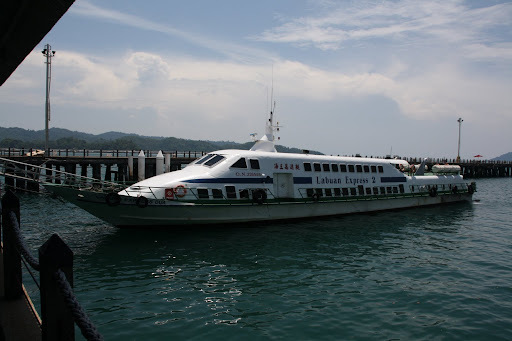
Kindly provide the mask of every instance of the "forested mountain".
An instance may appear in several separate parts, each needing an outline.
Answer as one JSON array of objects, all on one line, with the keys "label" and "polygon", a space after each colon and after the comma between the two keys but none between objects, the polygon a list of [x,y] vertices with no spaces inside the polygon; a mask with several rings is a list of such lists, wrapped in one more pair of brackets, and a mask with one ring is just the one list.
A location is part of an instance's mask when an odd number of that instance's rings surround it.
[{"label": "forested mountain", "polygon": [[[252,147],[253,142],[248,142],[243,144],[227,141],[210,141],[192,140],[169,137],[152,137],[129,134],[118,132],[108,132],[97,135],[57,128],[50,128],[49,133],[50,138],[49,147],[53,149],[82,149],[127,150],[158,150],[169,151],[173,150],[184,151],[200,151],[207,152],[222,149],[248,149]],[[44,149],[45,141],[45,134],[44,130],[35,131],[18,128],[4,128],[0,127],[0,148],[25,148]],[[301,149],[276,146],[276,149],[281,152],[300,153]],[[320,153],[312,151],[311,153],[320,154]]]},{"label": "forested mountain", "polygon": [[512,161],[512,152],[508,152],[510,153],[507,153],[492,159],[492,160],[501,161]]}]

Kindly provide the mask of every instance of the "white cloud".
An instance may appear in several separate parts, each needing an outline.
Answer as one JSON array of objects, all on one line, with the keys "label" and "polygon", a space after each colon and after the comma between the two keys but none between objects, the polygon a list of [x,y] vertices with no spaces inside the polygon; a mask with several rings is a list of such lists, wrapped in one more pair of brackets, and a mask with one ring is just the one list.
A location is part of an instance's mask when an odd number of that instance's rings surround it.
[{"label": "white cloud", "polygon": [[313,16],[287,19],[282,25],[265,31],[254,39],[267,42],[286,43],[292,43],[302,46],[310,45],[324,50],[341,48],[345,43],[373,39],[386,39],[403,45],[406,41],[431,40],[445,43],[460,44],[491,37],[484,30],[502,25],[511,26],[510,19],[512,15],[512,3],[507,3],[481,8],[471,8],[461,0],[446,1],[448,0],[426,1],[405,0],[407,1],[351,2],[335,2],[319,10],[319,14]]}]

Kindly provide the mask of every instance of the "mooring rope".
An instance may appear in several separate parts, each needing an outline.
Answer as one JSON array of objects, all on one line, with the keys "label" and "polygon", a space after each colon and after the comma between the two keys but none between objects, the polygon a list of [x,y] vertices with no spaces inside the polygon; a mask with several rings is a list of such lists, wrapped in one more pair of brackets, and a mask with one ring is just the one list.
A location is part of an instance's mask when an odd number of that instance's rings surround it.
[{"label": "mooring rope", "polygon": [[[71,286],[62,270],[58,269],[54,274],[54,278],[59,287],[68,308],[72,313],[75,323],[80,329],[83,336],[90,341],[103,341],[103,338],[89,318],[81,306],[76,297]],[[12,230],[14,233],[16,246],[23,257],[29,265],[37,271],[40,271],[40,265],[38,261],[31,253],[27,247],[24,239],[21,233],[20,228],[16,214],[12,211],[8,213],[11,220]],[[27,267],[33,278],[34,277]]]},{"label": "mooring rope", "polygon": [[17,246],[20,252],[31,267],[40,272],[40,265],[38,261],[31,253],[27,247],[24,239],[21,233],[17,217],[15,213],[11,211],[9,215],[13,229],[12,229],[14,233],[15,237],[16,246]]},{"label": "mooring rope", "polygon": [[66,304],[71,311],[75,322],[80,329],[82,334],[86,339],[90,341],[103,340],[103,338],[89,318],[77,300],[72,288],[67,279],[66,276],[62,270],[58,269],[54,274],[54,277],[64,297]]}]

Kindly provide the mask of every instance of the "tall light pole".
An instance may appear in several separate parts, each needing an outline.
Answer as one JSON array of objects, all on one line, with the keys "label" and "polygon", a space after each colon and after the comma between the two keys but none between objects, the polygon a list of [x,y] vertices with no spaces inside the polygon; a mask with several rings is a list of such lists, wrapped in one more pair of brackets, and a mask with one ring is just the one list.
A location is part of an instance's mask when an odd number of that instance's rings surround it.
[{"label": "tall light pole", "polygon": [[460,146],[461,130],[461,125],[464,119],[460,118],[456,121],[459,123],[459,129],[458,146],[458,155],[456,161],[458,164],[460,161]]},{"label": "tall light pole", "polygon": [[50,95],[51,73],[51,60],[55,55],[55,51],[52,51],[50,44],[46,44],[44,49],[42,53],[46,58],[46,93],[45,116],[45,156],[49,156],[49,132],[50,110]]}]

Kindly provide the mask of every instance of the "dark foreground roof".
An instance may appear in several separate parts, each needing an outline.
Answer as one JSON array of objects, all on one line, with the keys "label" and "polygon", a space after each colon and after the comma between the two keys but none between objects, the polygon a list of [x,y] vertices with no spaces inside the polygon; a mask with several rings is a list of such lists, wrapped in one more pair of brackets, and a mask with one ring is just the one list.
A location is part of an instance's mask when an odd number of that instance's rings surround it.
[{"label": "dark foreground roof", "polygon": [[4,83],[25,58],[53,27],[56,23],[69,8],[73,4],[74,0],[17,0],[15,1],[3,1],[0,13],[0,86]]}]

